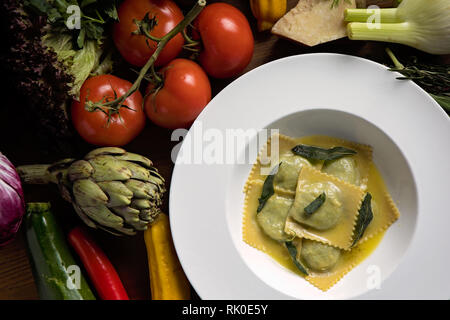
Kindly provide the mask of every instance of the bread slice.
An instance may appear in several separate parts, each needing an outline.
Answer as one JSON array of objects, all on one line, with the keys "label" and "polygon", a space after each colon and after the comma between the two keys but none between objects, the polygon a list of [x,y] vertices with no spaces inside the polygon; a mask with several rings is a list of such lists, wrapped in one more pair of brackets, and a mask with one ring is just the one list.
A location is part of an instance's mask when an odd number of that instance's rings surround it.
[{"label": "bread slice", "polygon": [[332,0],[299,0],[298,4],[280,19],[276,23],[272,28],[271,32],[276,35],[290,39],[304,44],[308,46],[314,46],[318,44],[342,38],[347,36],[346,29],[346,25],[344,21],[344,11],[348,8],[356,8],[355,0],[341,0],[338,6],[332,7]]}]

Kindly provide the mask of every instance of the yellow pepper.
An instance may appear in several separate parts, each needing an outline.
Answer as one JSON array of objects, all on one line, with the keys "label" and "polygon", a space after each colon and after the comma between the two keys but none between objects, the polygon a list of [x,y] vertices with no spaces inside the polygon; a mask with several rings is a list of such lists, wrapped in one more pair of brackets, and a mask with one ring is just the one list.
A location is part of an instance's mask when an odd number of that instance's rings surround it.
[{"label": "yellow pepper", "polygon": [[157,218],[144,233],[144,238],[147,250],[148,260],[149,264],[150,282],[152,300],[186,300],[190,299],[190,286],[179,261],[172,241],[168,216],[164,214],[160,214]]},{"label": "yellow pepper", "polygon": [[261,31],[271,29],[275,22],[283,16],[286,12],[287,0],[250,0],[251,9],[255,17],[258,21],[258,30]]}]

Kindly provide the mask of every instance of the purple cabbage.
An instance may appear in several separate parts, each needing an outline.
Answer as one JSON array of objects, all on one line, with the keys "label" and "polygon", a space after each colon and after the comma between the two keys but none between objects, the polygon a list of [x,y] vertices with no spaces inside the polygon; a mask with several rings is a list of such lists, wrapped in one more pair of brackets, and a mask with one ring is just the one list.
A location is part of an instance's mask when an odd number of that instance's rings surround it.
[{"label": "purple cabbage", "polygon": [[11,162],[0,152],[0,246],[4,245],[13,239],[19,228],[25,211],[25,205],[23,192],[21,184],[20,178]]}]

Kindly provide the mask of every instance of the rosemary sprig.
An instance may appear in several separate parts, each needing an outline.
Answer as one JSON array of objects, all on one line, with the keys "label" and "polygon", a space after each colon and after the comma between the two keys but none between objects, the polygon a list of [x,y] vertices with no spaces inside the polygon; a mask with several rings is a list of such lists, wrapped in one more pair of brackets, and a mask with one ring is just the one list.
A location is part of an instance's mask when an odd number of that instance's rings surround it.
[{"label": "rosemary sprig", "polygon": [[395,71],[401,73],[403,77],[398,77],[399,80],[412,80],[431,95],[441,106],[446,112],[450,114],[450,65],[446,64],[427,64],[419,63],[417,57],[413,57],[412,62],[404,65],[400,62],[389,48],[385,49],[394,64],[394,67],[389,69],[391,71]]}]

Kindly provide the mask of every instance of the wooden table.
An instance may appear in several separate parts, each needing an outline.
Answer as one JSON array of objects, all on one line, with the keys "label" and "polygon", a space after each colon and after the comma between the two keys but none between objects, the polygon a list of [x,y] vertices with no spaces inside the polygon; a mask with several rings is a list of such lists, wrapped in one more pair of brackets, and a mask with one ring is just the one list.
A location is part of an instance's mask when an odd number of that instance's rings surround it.
[{"label": "wooden table", "polygon": [[[2,108],[0,119],[0,131],[1,135],[0,150],[16,165],[39,163],[50,163],[59,159],[58,155],[49,155],[34,135],[30,125],[24,119],[20,103],[21,98],[10,93],[4,97],[3,104],[10,108]],[[358,42],[343,39],[310,48],[279,38],[268,33],[260,33],[254,30],[255,42],[255,51],[251,62],[245,72],[273,60],[292,55],[316,52],[334,52],[360,56],[384,63],[389,62],[384,52],[385,44]],[[115,266],[129,294],[131,299],[149,299],[150,295],[146,253],[142,234],[129,238],[118,238],[98,231],[93,233],[98,242]],[[31,272],[26,251],[23,232],[20,232],[12,243],[0,249],[0,299],[39,299]],[[124,148],[130,151],[140,153],[151,158],[166,180],[169,185],[173,166],[170,156],[171,151],[176,142],[170,142],[171,131],[159,128],[148,122],[146,129],[137,139]],[[58,218],[64,220],[64,225],[72,225],[78,222],[70,204],[64,202],[60,197],[55,186],[25,186],[26,201],[51,201],[55,213],[58,213]],[[256,21],[252,16],[249,5],[247,0],[226,0],[243,11],[254,29]],[[218,80],[211,79],[214,96],[234,79]],[[417,51],[408,48],[394,46],[399,53],[410,52],[419,55]],[[168,194],[164,206],[164,210],[168,210]],[[289,0],[289,6],[295,5],[296,0]],[[84,149],[88,150],[93,147],[86,145]]]}]

